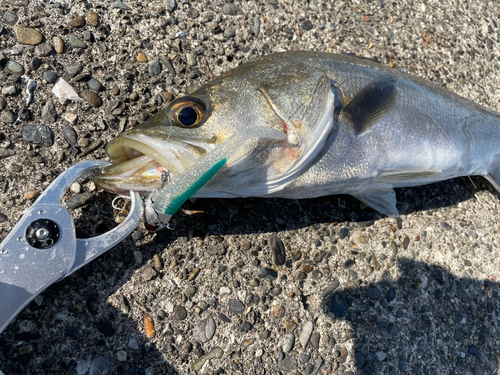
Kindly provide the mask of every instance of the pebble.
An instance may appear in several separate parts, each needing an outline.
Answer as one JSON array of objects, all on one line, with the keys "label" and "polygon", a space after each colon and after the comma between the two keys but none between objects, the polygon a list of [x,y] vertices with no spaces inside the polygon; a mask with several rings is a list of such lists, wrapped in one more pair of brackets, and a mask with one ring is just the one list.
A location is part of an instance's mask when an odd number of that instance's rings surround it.
[{"label": "pebble", "polygon": [[292,349],[294,345],[295,341],[295,337],[293,333],[289,333],[284,335],[284,339],[282,347],[283,352],[286,353],[290,352]]},{"label": "pebble", "polygon": [[[145,282],[152,281],[150,280],[154,279],[157,275],[156,271],[150,266],[148,265],[144,267],[142,272],[141,275],[142,280]],[[136,242],[142,236],[140,231],[135,231],[132,235],[133,238]],[[133,236],[138,232],[141,236]]]},{"label": "pebble", "polygon": [[294,358],[290,357],[286,357],[286,358],[279,362],[277,368],[278,366],[278,369],[284,372],[290,372],[294,370],[297,366],[297,362]]},{"label": "pebble", "polygon": [[149,73],[153,76],[156,76],[160,74],[162,70],[162,66],[159,60],[155,60],[149,65],[148,69]]},{"label": "pebble", "polygon": [[235,37],[235,30],[232,28],[227,28],[224,32],[223,34],[226,39],[230,39]]},{"label": "pebble", "polygon": [[312,25],[311,21],[307,20],[303,22],[300,25],[301,29],[307,31],[311,30],[313,27],[313,23]]},{"label": "pebble", "polygon": [[243,313],[245,309],[245,307],[243,303],[240,300],[236,299],[232,299],[230,300],[229,301],[229,310],[234,313],[239,314]]},{"label": "pebble", "polygon": [[2,111],[6,108],[7,104],[6,100],[4,98],[0,97],[0,111]]},{"label": "pebble", "polygon": [[319,355],[314,364],[313,372],[312,370],[311,375],[316,375],[319,371],[319,370],[323,363],[323,358],[320,356]]},{"label": "pebble", "polygon": [[[36,144],[40,144],[44,146],[49,147],[53,145],[54,141],[54,134],[49,127],[40,125],[33,124],[31,125],[27,125],[23,127],[22,132],[22,136],[25,141],[31,143]],[[1,113],[3,114],[5,111]]]},{"label": "pebble", "polygon": [[480,349],[476,345],[470,344],[472,345],[468,345],[467,350],[468,353],[475,357],[479,359],[481,359],[482,355],[482,353]]},{"label": "pebble", "polygon": [[260,18],[259,16],[255,16],[253,20],[253,24],[252,31],[255,37],[256,35],[256,38],[259,34],[260,30],[260,22],[261,24]]},{"label": "pebble", "polygon": [[62,129],[64,139],[71,145],[75,146],[76,145],[78,140],[78,136],[76,130],[70,126],[67,126]]},{"label": "pebble", "polygon": [[176,7],[176,1],[174,0],[165,0],[165,7],[168,12],[172,12]]},{"label": "pebble", "polygon": [[54,105],[52,101],[53,100],[48,100],[42,108],[41,113],[41,117],[45,120],[51,123],[55,122],[57,118],[57,113]]},{"label": "pebble", "polygon": [[85,43],[77,37],[75,35],[71,34],[68,39],[68,40],[70,44],[73,48],[78,48],[85,49],[88,47],[86,43]]},{"label": "pebble", "polygon": [[6,11],[4,14],[3,18],[4,22],[12,26],[16,24],[19,18],[16,13],[10,11]]},{"label": "pebble", "polygon": [[196,66],[197,64],[196,58],[194,54],[192,53],[187,53],[186,56],[186,60],[188,65],[191,66]]},{"label": "pebble", "polygon": [[35,29],[22,26],[16,26],[14,30],[17,41],[22,44],[29,45],[36,45],[40,44],[43,40],[43,35]]},{"label": "pebble", "polygon": [[134,251],[133,255],[134,255],[135,260],[136,264],[141,264],[143,260],[143,255],[141,251]]},{"label": "pebble", "polygon": [[53,36],[53,42],[54,50],[55,50],[57,54],[62,54],[64,51],[64,44],[63,40],[59,37],[55,36],[54,38]]},{"label": "pebble", "polygon": [[[79,138],[77,142],[77,145],[80,147],[85,148],[89,146],[90,144],[90,140],[87,138]],[[133,232],[132,236],[134,239],[134,234],[138,233],[138,231],[134,231],[136,232]]]},{"label": "pebble", "polygon": [[216,330],[216,325],[214,320],[211,316],[207,318],[199,321],[195,326],[193,330],[193,337],[194,341],[202,343],[208,342],[214,335]]},{"label": "pebble", "polygon": [[135,338],[131,338],[131,340],[130,338],[127,346],[131,349],[135,350],[139,350],[139,346],[137,340]]},{"label": "pebble", "polygon": [[64,67],[65,71],[67,72],[69,76],[73,77],[80,73],[83,69],[81,65],[75,64],[66,64]]},{"label": "pebble", "polygon": [[75,27],[81,27],[85,25],[85,19],[81,16],[80,16],[72,18],[68,23],[68,26]]},{"label": "pebble", "polygon": [[304,364],[308,362],[311,356],[309,353],[303,353],[300,355],[299,362],[302,364]]},{"label": "pebble", "polygon": [[[161,259],[159,255],[158,254],[154,254],[153,259],[154,267],[157,271],[161,271],[163,268],[163,264]],[[196,293],[196,288],[193,287],[195,290]]]},{"label": "pebble", "polygon": [[43,73],[43,77],[47,82],[48,83],[55,83],[59,77],[58,76],[57,74],[52,71],[47,71]]},{"label": "pebble", "polygon": [[346,238],[349,234],[349,230],[346,228],[341,228],[338,234],[339,239],[342,239]]},{"label": "pebble", "polygon": [[312,333],[313,329],[313,322],[311,321],[307,321],[304,325],[302,331],[299,336],[299,340],[301,344],[303,349],[306,349],[308,343]]},{"label": "pebble", "polygon": [[243,14],[242,12],[235,4],[231,3],[225,3],[223,6],[222,10],[224,14],[231,16],[234,16],[239,14]]},{"label": "pebble", "polygon": [[263,354],[264,353],[262,349],[258,349],[255,354],[256,357],[261,357]]},{"label": "pebble", "polygon": [[280,266],[284,264],[286,259],[286,255],[284,246],[283,242],[279,238],[275,236],[271,236],[269,239],[269,243],[271,248],[272,254],[273,263]]},{"label": "pebble", "polygon": [[148,61],[147,57],[143,53],[139,53],[136,58],[138,62],[146,62]]},{"label": "pebble", "polygon": [[75,209],[79,207],[83,206],[90,202],[94,200],[95,196],[91,193],[89,192],[85,192],[74,196],[67,200],[66,204],[69,209]]},{"label": "pebble", "polygon": [[99,92],[103,89],[103,85],[96,79],[95,78],[91,78],[88,82],[87,80],[87,85],[89,89],[95,91],[95,92]]},{"label": "pebble", "polygon": [[187,311],[185,307],[180,305],[176,305],[174,308],[174,315],[177,320],[184,320],[187,316]]},{"label": "pebble", "polygon": [[43,62],[42,60],[35,56],[31,59],[30,64],[30,70],[35,71],[43,64]]},{"label": "pebble", "polygon": [[311,345],[315,350],[319,350],[320,337],[320,333],[318,332],[314,332],[311,336],[310,341]]},{"label": "pebble", "polygon": [[2,213],[0,213],[0,223],[6,222],[8,219],[6,215]]},{"label": "pebble", "polygon": [[381,297],[381,290],[375,287],[371,287],[366,294],[366,298],[367,297],[374,300],[379,300]]},{"label": "pebble", "polygon": [[376,352],[376,354],[375,354],[378,360],[378,361],[382,362],[383,361],[387,358],[387,354],[383,352]]},{"label": "pebble", "polygon": [[12,60],[9,60],[4,69],[4,71],[10,74],[15,75],[20,75],[24,74],[25,70],[23,66],[20,64]]},{"label": "pebble", "polygon": [[277,305],[273,307],[271,317],[277,319],[282,318],[284,315],[285,311],[282,305]]},{"label": "pebble", "polygon": [[87,24],[91,26],[97,26],[99,22],[99,17],[97,13],[91,10],[91,11],[88,12],[86,19]]},{"label": "pebble", "polygon": [[202,356],[195,362],[194,362],[192,367],[194,371],[200,371],[203,367],[204,366],[206,361],[216,358],[221,358],[223,354],[223,350],[219,347],[213,347],[210,352]]},{"label": "pebble", "polygon": [[102,101],[100,97],[95,93],[89,90],[85,90],[81,92],[81,97],[87,100],[93,107],[97,108],[101,106],[102,105]]},{"label": "pebble", "polygon": [[34,190],[30,190],[30,191],[25,192],[24,196],[25,198],[30,200],[32,199],[36,199],[40,194],[39,192]]},{"label": "pebble", "polygon": [[263,278],[268,279],[272,281],[277,279],[278,273],[274,270],[270,268],[266,267],[260,268],[258,276],[261,278]]},{"label": "pebble", "polygon": [[244,321],[240,326],[238,329],[241,332],[246,332],[252,329],[253,327],[253,325],[249,322],[248,321]]},{"label": "pebble", "polygon": [[17,115],[10,110],[4,110],[0,115],[0,122],[7,123],[14,123],[17,117]]},{"label": "pebble", "polygon": [[187,17],[194,19],[198,18],[199,17],[199,13],[196,9],[191,7],[191,8],[188,9],[187,13]]},{"label": "pebble", "polygon": [[333,313],[336,317],[341,318],[345,316],[347,312],[347,305],[343,298],[340,295],[336,294],[331,298],[327,304],[328,309]]},{"label": "pebble", "polygon": [[396,295],[396,291],[394,287],[391,287],[387,292],[386,297],[386,301],[389,303],[393,301],[395,299]]},{"label": "pebble", "polygon": [[120,1],[115,1],[112,6],[112,8],[116,9],[129,10],[131,9],[122,2]]},{"label": "pebble", "polygon": [[79,183],[75,182],[76,183],[71,184],[70,189],[73,193],[79,194],[80,193],[82,188],[81,189],[81,185]]},{"label": "pebble", "polygon": [[122,350],[121,350],[117,352],[117,360],[122,362],[126,361],[127,357],[127,352],[126,352]]},{"label": "pebble", "polygon": [[364,365],[365,361],[365,357],[364,353],[357,351],[355,354],[355,362],[358,368],[360,368]]},{"label": "pebble", "polygon": [[100,356],[101,357],[97,357],[92,361],[89,372],[89,375],[106,375],[110,373],[110,366],[111,364],[109,360],[104,357]]}]

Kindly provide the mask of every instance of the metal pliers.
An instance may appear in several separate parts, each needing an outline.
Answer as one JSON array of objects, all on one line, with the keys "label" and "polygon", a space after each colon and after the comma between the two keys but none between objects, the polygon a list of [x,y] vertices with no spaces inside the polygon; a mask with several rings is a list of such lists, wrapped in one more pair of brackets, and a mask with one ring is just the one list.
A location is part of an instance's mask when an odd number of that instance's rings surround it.
[{"label": "metal pliers", "polygon": [[93,169],[110,165],[107,161],[95,160],[88,160],[75,165],[67,169],[48,187],[28,210],[0,246],[0,333],[4,330],[11,320],[32,300],[46,288],[74,272],[120,242],[136,228],[143,214],[143,207],[138,193],[130,192],[131,208],[127,218],[111,231],[92,238],[80,239],[76,238],[75,226],[70,212],[62,206],[62,198],[72,183],[85,173]]}]

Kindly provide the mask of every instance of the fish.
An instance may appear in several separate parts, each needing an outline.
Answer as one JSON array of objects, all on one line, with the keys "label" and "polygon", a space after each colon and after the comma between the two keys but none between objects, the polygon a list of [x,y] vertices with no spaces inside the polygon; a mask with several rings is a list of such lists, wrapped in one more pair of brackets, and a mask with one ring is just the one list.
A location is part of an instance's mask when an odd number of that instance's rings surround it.
[{"label": "fish", "polygon": [[177,179],[236,134],[249,128],[256,129],[267,127],[282,137],[260,137],[249,139],[216,174],[194,194],[194,198],[268,197],[293,199],[314,198],[328,195],[349,194],[385,216],[399,216],[394,188],[418,186],[461,176],[482,175],[500,192],[500,114],[483,107],[436,84],[391,68],[354,56],[305,51],[292,51],[259,57],[219,76],[193,93],[176,99],[149,120],[123,133],[108,143],[105,149],[113,164],[95,173],[95,183],[103,189],[117,194],[130,190],[145,193],[163,183]]}]

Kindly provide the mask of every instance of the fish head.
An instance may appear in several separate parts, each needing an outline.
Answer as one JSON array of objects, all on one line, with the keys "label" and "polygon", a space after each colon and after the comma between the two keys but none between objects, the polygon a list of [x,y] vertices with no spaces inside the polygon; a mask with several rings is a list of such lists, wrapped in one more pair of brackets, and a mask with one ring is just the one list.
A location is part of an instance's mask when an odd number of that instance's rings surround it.
[{"label": "fish head", "polygon": [[259,138],[248,139],[242,147],[237,147],[225,166],[200,192],[212,192],[202,196],[216,196],[222,192],[240,196],[265,195],[283,187],[294,179],[315,158],[331,129],[335,100],[331,82],[328,77],[293,68],[287,69],[288,65],[272,64],[255,62],[238,68],[223,75],[191,94],[175,100],[148,121],[121,134],[107,145],[106,151],[113,164],[96,173],[95,181],[99,187],[112,192],[119,193],[130,190],[141,192],[146,192],[158,186],[164,178],[174,179],[188,170],[204,156],[225,142],[235,134],[249,128],[270,128],[283,133],[282,140]]}]

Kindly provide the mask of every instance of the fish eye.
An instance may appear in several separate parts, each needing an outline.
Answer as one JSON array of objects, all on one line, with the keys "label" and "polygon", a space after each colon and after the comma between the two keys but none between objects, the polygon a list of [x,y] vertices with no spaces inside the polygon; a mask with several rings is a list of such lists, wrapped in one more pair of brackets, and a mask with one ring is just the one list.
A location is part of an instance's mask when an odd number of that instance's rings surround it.
[{"label": "fish eye", "polygon": [[191,126],[195,125],[198,121],[198,115],[196,111],[191,107],[183,107],[179,112],[177,116],[178,121],[183,125],[186,126]]},{"label": "fish eye", "polygon": [[174,125],[184,128],[193,128],[202,124],[202,120],[206,118],[208,115],[207,107],[203,100],[193,97],[184,97],[171,103],[167,109],[168,115]]}]

